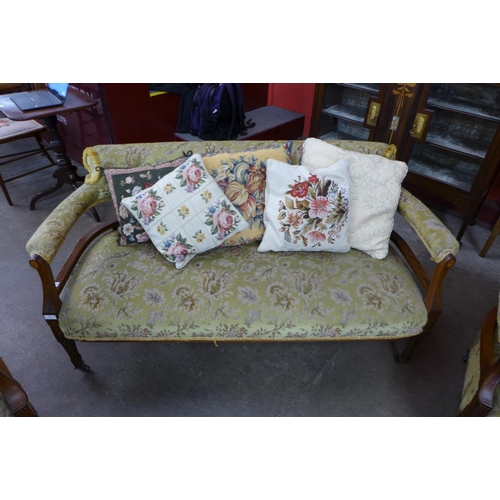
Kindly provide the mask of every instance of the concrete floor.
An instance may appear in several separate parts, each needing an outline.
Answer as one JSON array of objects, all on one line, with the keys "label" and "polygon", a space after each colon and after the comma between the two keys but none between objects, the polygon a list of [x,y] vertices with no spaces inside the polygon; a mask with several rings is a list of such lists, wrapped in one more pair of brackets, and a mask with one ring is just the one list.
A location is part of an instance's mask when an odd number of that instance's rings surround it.
[{"label": "concrete floor", "polygon": [[[493,245],[485,259],[479,258],[478,254],[489,234],[489,229],[478,224],[467,229],[455,267],[448,274],[443,300],[443,313],[428,338],[422,343],[409,363],[397,364],[393,358],[403,344],[386,341],[277,344],[246,343],[225,345],[174,343],[79,343],[79,349],[92,371],[89,375],[74,369],[66,354],[56,341],[41,314],[41,286],[37,273],[29,265],[25,244],[41,222],[72,191],[69,186],[37,202],[35,211],[29,211],[29,201],[36,194],[54,184],[49,169],[9,183],[8,188],[15,206],[10,207],[0,192],[0,291],[0,355],[23,386],[40,416],[416,416],[454,416],[458,412],[465,370],[463,359],[486,314],[498,300],[499,282],[500,241]],[[76,231],[63,246],[60,255],[70,250],[79,236],[96,224],[91,217],[85,215],[78,221]],[[395,227],[407,241],[417,241],[418,257],[427,253],[411,230],[403,226],[398,216]],[[460,218],[434,210],[456,235],[460,225]],[[103,220],[113,217],[112,204],[104,204],[98,210]],[[55,263],[56,273],[64,260],[58,257]],[[10,167],[4,167],[1,173],[7,178]]]}]

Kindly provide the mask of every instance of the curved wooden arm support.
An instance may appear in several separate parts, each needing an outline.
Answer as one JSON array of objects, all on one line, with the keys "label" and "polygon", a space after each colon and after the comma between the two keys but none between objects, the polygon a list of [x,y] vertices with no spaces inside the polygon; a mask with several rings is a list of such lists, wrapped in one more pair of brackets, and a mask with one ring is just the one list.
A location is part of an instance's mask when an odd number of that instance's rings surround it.
[{"label": "curved wooden arm support", "polygon": [[425,292],[424,302],[428,313],[428,320],[422,331],[419,335],[412,337],[403,351],[396,359],[400,362],[406,362],[410,359],[413,352],[417,345],[423,340],[439,317],[442,311],[442,291],[445,278],[448,271],[455,264],[456,260],[452,254],[449,254],[436,264],[430,277],[423,266],[407,243],[394,231],[391,233],[391,239],[400,252],[411,269]]},{"label": "curved wooden arm support", "polygon": [[15,416],[24,416],[28,417],[38,416],[35,410],[29,402],[27,395],[20,384],[14,379],[1,357],[0,359],[0,391],[3,395],[11,412]]},{"label": "curved wooden arm support", "polygon": [[468,405],[460,412],[459,416],[468,417],[478,417],[487,416],[493,407],[494,395],[496,389],[500,382],[500,359],[494,362],[494,351],[495,335],[497,335],[497,324],[498,306],[495,306],[488,314],[485,320],[481,331],[480,348],[480,379],[477,393]]},{"label": "curved wooden arm support", "polygon": [[399,234],[392,230],[391,237],[391,241],[393,242],[415,274],[420,284],[426,292],[429,288],[430,282],[430,278],[421,263],[418,259],[413,251],[406,242]]},{"label": "curved wooden arm support", "polygon": [[440,313],[442,309],[442,303],[441,299],[443,286],[446,275],[449,269],[455,264],[456,260],[452,254],[449,254],[436,265],[430,277],[412,250],[399,234],[393,231],[391,235],[391,239],[398,249],[414,273],[420,284],[426,293],[424,300],[428,313]]},{"label": "curved wooden arm support", "polygon": [[83,253],[94,240],[106,231],[117,229],[118,225],[118,221],[115,220],[110,222],[104,222],[98,225],[93,229],[84,235],[78,242],[58,274],[56,280],[58,283],[57,288],[59,292],[63,289],[70,275]]},{"label": "curved wooden arm support", "polygon": [[43,301],[42,312],[45,317],[50,316],[57,317],[61,307],[61,301],[59,297],[59,292],[55,284],[55,282],[50,264],[41,256],[34,254],[30,260],[30,265],[38,271],[42,284]]},{"label": "curved wooden arm support", "polygon": [[100,224],[86,234],[80,239],[63,266],[55,279],[50,264],[40,255],[34,254],[30,260],[30,265],[38,271],[42,283],[43,293],[43,311],[44,316],[53,316],[57,317],[61,307],[61,302],[59,296],[76,264],[83,253],[92,242],[101,234],[111,229],[115,229],[118,225],[118,221],[113,221]]}]

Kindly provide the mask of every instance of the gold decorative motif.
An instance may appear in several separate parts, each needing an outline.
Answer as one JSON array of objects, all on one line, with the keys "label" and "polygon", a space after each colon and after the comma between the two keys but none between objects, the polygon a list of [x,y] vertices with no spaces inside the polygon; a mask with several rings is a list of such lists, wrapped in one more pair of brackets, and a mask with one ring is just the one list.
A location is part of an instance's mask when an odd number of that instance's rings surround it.
[{"label": "gold decorative motif", "polygon": [[370,105],[369,109],[368,116],[366,123],[371,126],[376,126],[380,112],[381,104],[376,102],[372,102]]},{"label": "gold decorative motif", "polygon": [[393,95],[397,95],[398,97],[396,105],[395,113],[392,119],[390,128],[391,134],[389,140],[389,144],[391,144],[394,132],[398,129],[400,114],[403,107],[405,97],[406,98],[410,98],[414,96],[414,93],[410,90],[417,85],[414,83],[398,83],[399,87],[398,87],[392,91]]},{"label": "gold decorative motif", "polygon": [[421,113],[417,113],[415,119],[414,123],[410,131],[410,135],[415,138],[417,139],[421,139],[429,116]]},{"label": "gold decorative motif", "polygon": [[417,85],[414,83],[399,83],[396,85],[400,85],[401,86],[393,90],[393,94],[395,95],[399,95],[403,97],[413,97],[413,92],[410,91],[410,87],[411,89]]}]

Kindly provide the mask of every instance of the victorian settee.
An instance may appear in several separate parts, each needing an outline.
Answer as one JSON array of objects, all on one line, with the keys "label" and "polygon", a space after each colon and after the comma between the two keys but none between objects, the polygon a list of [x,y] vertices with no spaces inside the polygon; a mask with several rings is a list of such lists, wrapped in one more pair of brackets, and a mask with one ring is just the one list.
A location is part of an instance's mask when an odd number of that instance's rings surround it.
[{"label": "victorian settee", "polygon": [[[132,196],[138,191],[127,189],[134,181],[130,176],[139,172],[145,182],[138,189],[148,189],[155,181],[153,167],[166,164],[179,169],[183,160],[197,155],[213,167],[206,167],[227,197],[250,224],[247,229],[267,232],[263,216],[265,208],[266,164],[261,151],[272,151],[277,165],[299,165],[304,159],[304,141],[206,141],[93,146],[84,151],[83,163],[88,172],[85,183],[61,202],[26,243],[31,266],[38,271],[43,287],[42,314],[57,340],[69,355],[74,367],[89,371],[77,349],[77,341],[192,341],[196,342],[305,341],[390,340],[409,338],[406,346],[396,359],[407,362],[418,343],[425,337],[440,315],[442,290],[447,271],[453,266],[459,246],[452,234],[426,206],[401,186],[402,177],[397,179],[398,191],[393,207],[415,231],[429,255],[425,267],[410,247],[392,228],[394,213],[384,213],[390,224],[385,253],[375,255],[351,246],[349,251],[259,251],[260,237],[235,237],[198,255],[178,268],[174,258],[181,258],[181,240],[162,242],[166,249],[162,255],[151,241],[140,242],[144,235],[138,219],[123,224],[118,220],[125,206],[117,198],[119,189]],[[280,205],[278,236],[282,234],[288,242],[302,240],[305,221],[311,225],[311,209],[305,210],[303,196],[317,196],[309,189],[319,186],[318,175],[311,175],[309,187],[302,195],[297,191],[307,184],[303,174],[288,190],[296,199]],[[98,224],[80,239],[55,278],[51,264],[73,226],[84,212],[113,198],[118,218]],[[385,170],[396,164],[394,146],[374,142],[328,141],[329,145],[353,155],[383,161]],[[373,191],[384,188],[377,174],[373,179]],[[164,192],[173,189],[171,183],[163,183]],[[361,227],[368,228],[371,220],[363,220]],[[137,197],[128,207],[137,209]],[[303,217],[300,232],[297,217]],[[378,201],[384,202],[384,195],[379,193]],[[322,201],[330,195],[323,191]],[[338,190],[336,202],[342,198]]]}]

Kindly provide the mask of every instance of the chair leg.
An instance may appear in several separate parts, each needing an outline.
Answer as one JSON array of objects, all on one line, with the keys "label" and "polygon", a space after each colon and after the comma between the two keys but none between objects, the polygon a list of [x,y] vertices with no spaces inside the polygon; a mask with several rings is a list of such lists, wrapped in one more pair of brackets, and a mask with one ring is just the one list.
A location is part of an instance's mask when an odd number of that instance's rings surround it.
[{"label": "chair leg", "polygon": [[9,194],[5,183],[2,176],[0,174],[0,186],[10,206],[14,205],[13,204]]},{"label": "chair leg", "polygon": [[497,237],[500,233],[500,217],[499,217],[494,226],[491,232],[489,237],[486,242],[479,254],[480,257],[485,257],[486,254],[489,249]]}]

